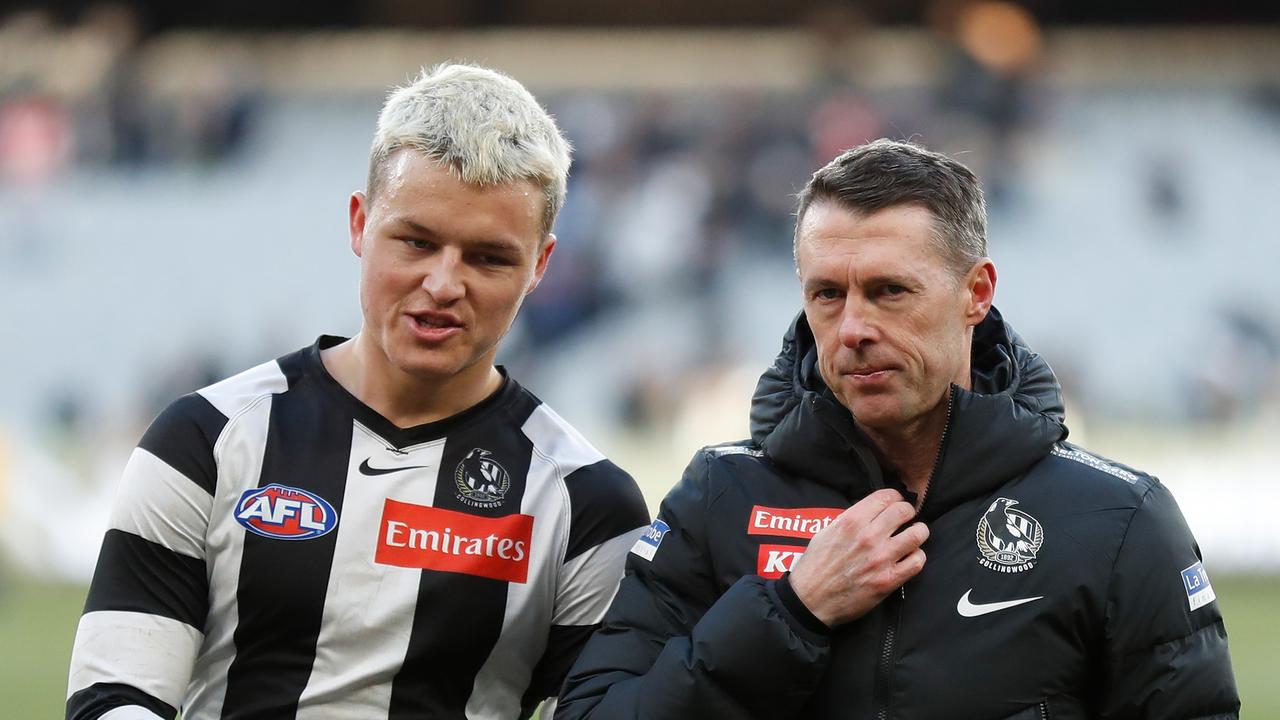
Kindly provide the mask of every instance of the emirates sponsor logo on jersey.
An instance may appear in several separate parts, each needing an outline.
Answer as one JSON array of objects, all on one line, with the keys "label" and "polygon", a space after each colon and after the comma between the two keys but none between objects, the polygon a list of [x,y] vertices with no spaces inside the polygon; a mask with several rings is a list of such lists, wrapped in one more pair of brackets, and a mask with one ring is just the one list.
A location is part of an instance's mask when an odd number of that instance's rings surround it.
[{"label": "emirates sponsor logo on jersey", "polygon": [[378,564],[452,572],[518,583],[526,583],[534,518],[530,515],[516,514],[495,518],[487,518],[445,509],[418,505],[387,499],[384,506],[375,558]]},{"label": "emirates sponsor logo on jersey", "polygon": [[1039,521],[1027,513],[1012,507],[1019,504],[1017,500],[1000,497],[992,503],[979,521],[976,530],[976,540],[981,556],[978,561],[984,567],[1002,573],[1019,573],[1033,568],[1044,541],[1044,530]]},{"label": "emirates sponsor logo on jersey", "polygon": [[786,545],[761,545],[758,554],[757,575],[767,579],[775,579],[792,570],[796,561],[802,556],[806,549],[802,546]]},{"label": "emirates sponsor logo on jersey", "polygon": [[327,534],[337,526],[338,516],[332,505],[318,495],[302,489],[275,484],[251,489],[243,492],[234,510],[235,519],[250,532],[265,537],[283,540],[307,540]]},{"label": "emirates sponsor logo on jersey", "polygon": [[752,508],[748,524],[748,535],[766,535],[807,539],[811,539],[821,530],[830,525],[843,510],[839,508],[775,508],[756,505]]}]

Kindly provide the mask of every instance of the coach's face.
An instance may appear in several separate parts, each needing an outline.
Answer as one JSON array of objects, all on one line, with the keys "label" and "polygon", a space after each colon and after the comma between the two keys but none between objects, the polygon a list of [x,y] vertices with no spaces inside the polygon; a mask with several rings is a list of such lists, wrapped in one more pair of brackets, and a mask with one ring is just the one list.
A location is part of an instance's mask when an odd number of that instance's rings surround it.
[{"label": "coach's face", "polygon": [[972,328],[986,316],[994,291],[994,267],[988,259],[978,263],[963,277],[957,277],[931,241],[934,215],[922,206],[910,204],[889,207],[868,215],[851,212],[832,201],[819,200],[808,208],[797,235],[797,263],[804,296],[804,309],[817,343],[819,366],[824,381],[861,426],[874,432],[894,434],[911,431],[914,425],[936,412],[945,412],[945,398],[951,382],[968,388]]},{"label": "coach's face", "polygon": [[555,243],[554,236],[541,232],[543,194],[537,185],[527,179],[483,187],[462,182],[450,168],[414,149],[401,149],[387,160],[373,198],[355,192],[350,203],[351,248],[361,259],[361,299],[364,321],[362,334],[368,334],[392,367],[424,380],[446,380],[462,375],[487,376],[501,338],[508,330],[524,298],[540,281]]}]

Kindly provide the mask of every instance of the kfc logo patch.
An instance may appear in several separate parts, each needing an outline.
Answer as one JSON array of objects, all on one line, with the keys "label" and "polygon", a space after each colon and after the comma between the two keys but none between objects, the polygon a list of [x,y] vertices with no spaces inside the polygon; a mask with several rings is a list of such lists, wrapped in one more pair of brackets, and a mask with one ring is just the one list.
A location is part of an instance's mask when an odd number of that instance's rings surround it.
[{"label": "kfc logo patch", "polygon": [[818,532],[831,524],[844,510],[837,508],[775,508],[756,505],[752,508],[747,531],[749,535],[765,535],[807,539],[812,539]]},{"label": "kfc logo patch", "polygon": [[306,490],[275,484],[249,489],[242,493],[234,512],[235,519],[250,532],[265,537],[282,540],[307,540],[327,534],[337,526],[338,516],[332,505],[319,496]]},{"label": "kfc logo patch", "polygon": [[776,579],[791,571],[795,563],[804,553],[806,549],[804,546],[784,545],[762,545],[759,549],[758,556],[757,575],[767,579]]},{"label": "kfc logo patch", "polygon": [[515,514],[497,518],[486,518],[450,510],[407,503],[386,499],[374,561],[380,564],[458,573],[518,583],[526,583],[534,518],[529,515]]}]

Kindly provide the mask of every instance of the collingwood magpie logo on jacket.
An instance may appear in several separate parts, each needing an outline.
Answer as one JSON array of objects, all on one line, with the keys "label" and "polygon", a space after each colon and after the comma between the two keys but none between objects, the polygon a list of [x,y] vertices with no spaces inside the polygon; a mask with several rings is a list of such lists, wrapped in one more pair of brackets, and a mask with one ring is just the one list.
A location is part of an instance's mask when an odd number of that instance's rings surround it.
[{"label": "collingwood magpie logo on jacket", "polygon": [[473,507],[487,509],[495,508],[502,503],[510,486],[510,476],[506,469],[493,458],[490,451],[480,448],[473,448],[457,466],[454,476],[460,502]]},{"label": "collingwood magpie logo on jacket", "polygon": [[1003,573],[1019,573],[1034,567],[1037,554],[1044,541],[1044,531],[1042,525],[1029,514],[1012,508],[1019,501],[1001,497],[991,504],[977,524],[976,541],[982,556],[978,562],[991,570]]}]

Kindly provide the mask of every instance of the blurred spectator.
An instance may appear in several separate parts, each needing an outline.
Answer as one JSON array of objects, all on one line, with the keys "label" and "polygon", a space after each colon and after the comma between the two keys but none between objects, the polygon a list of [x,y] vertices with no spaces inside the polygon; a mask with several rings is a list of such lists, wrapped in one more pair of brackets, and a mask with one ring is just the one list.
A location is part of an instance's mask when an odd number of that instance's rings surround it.
[{"label": "blurred spectator", "polygon": [[965,156],[965,162],[981,176],[989,205],[998,212],[1015,186],[1012,175],[1016,170],[1019,136],[1029,118],[1029,86],[1039,66],[1042,43],[1041,31],[1035,18],[1025,7],[1006,0],[934,0],[928,12],[932,27],[946,48],[946,65],[936,100],[939,128],[943,136],[933,143],[955,151],[977,150]]}]

